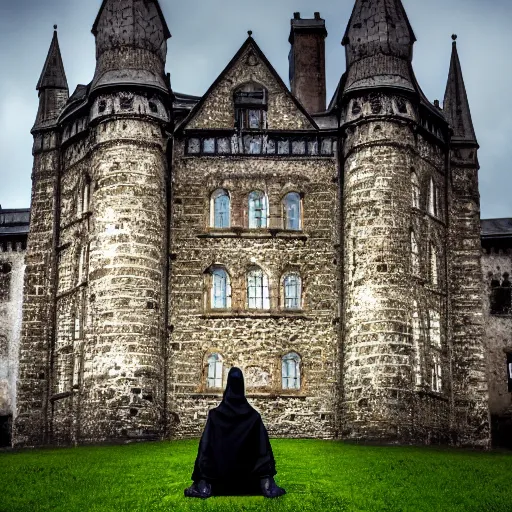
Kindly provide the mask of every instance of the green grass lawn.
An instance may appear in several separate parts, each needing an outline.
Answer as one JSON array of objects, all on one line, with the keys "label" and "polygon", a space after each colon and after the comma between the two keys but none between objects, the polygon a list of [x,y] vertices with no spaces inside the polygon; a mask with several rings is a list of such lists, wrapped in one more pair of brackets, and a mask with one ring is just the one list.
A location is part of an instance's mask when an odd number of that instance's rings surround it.
[{"label": "green grass lawn", "polygon": [[277,465],[277,483],[285,488],[288,494],[276,500],[268,500],[262,497],[215,497],[204,501],[184,498],[183,491],[190,483],[190,476],[197,451],[198,441],[182,441],[102,447],[89,447],[0,453],[0,512],[77,511],[123,511],[130,512],[207,510],[228,512],[241,510],[290,511],[461,511],[512,512],[512,453],[488,453],[431,448],[359,446],[332,441],[302,440],[272,440]]}]

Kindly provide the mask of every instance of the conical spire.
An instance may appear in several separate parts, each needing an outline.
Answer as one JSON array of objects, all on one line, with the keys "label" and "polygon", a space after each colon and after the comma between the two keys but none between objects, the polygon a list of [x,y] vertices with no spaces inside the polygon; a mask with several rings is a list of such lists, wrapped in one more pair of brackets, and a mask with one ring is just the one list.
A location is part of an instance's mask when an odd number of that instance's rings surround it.
[{"label": "conical spire", "polygon": [[345,92],[356,89],[362,89],[376,87],[394,87],[415,90],[411,69],[411,65],[413,53],[413,45],[416,39],[401,0],[356,0],[352,15],[342,42],[346,49],[347,69],[347,77]]},{"label": "conical spire", "polygon": [[68,90],[68,86],[61,54],[57,34],[57,27],[55,24],[53,37],[45,64],[41,75],[37,85],[36,89],[40,91],[43,89],[63,89]]},{"label": "conical spire", "polygon": [[452,139],[455,142],[477,143],[464,81],[456,43],[457,36],[453,35],[453,40],[451,62],[444,102],[444,110],[445,116],[454,131]]},{"label": "conical spire", "polygon": [[167,52],[167,46],[166,42],[171,36],[160,6],[158,0],[103,0],[102,4],[92,29],[96,39],[96,47],[97,65],[91,91],[101,87],[110,87],[116,85],[143,85],[167,91],[164,68]]}]

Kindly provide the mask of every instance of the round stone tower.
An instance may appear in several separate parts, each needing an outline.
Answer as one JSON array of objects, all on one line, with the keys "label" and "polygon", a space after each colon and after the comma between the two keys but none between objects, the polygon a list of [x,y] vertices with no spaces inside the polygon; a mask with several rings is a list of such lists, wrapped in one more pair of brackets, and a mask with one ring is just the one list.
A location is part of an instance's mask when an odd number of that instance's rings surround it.
[{"label": "round stone tower", "polygon": [[[416,166],[421,167],[422,184],[431,172],[442,181],[443,162],[439,148],[443,142],[427,135],[419,141],[420,118],[437,119],[431,125],[436,130],[436,123],[446,128],[441,116],[422,94],[414,77],[411,63],[415,37],[400,0],[377,0],[369,2],[357,0],[343,43],[346,49],[347,69],[339,102],[342,112],[344,195],[344,342],[342,435],[350,438],[404,440],[409,436],[412,426],[417,394],[416,386],[429,370],[415,364],[423,355],[413,342],[412,321],[418,301],[429,311],[427,291],[419,291],[421,281],[413,276],[411,233],[417,223],[411,201],[411,172]],[[417,233],[423,248],[429,235],[429,227],[422,225]],[[421,152],[431,152],[430,164],[423,163]],[[426,277],[428,264],[426,254],[423,250],[423,268]],[[422,222],[418,206],[418,222]]]},{"label": "round stone tower", "polygon": [[90,155],[90,208],[88,268],[88,300],[84,353],[81,439],[85,441],[125,437],[146,438],[161,435],[165,418],[164,377],[165,316],[166,300],[165,278],[167,243],[167,168],[165,127],[170,121],[170,87],[165,76],[166,42],[170,34],[157,1],[137,0],[104,0],[93,28],[97,50],[97,68],[89,91],[91,140]]}]

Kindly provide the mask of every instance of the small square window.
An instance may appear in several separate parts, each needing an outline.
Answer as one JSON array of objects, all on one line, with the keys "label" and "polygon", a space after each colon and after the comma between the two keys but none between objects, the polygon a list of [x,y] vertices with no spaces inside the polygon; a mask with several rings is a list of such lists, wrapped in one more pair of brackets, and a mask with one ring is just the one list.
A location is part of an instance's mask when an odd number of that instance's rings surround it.
[{"label": "small square window", "polygon": [[211,154],[215,152],[215,139],[213,138],[207,138],[209,139],[204,139],[203,144],[203,152],[207,154]]},{"label": "small square window", "polygon": [[193,138],[188,140],[188,153],[191,154],[198,154],[200,151],[200,140],[196,138]]},{"label": "small square window", "polygon": [[273,139],[268,139],[266,143],[266,151],[264,151],[268,154],[275,154],[276,150],[276,141]]},{"label": "small square window", "polygon": [[322,147],[321,152],[322,150],[322,155],[332,155],[332,139],[328,138],[326,138],[322,140]]},{"label": "small square window", "polygon": [[261,154],[262,144],[262,138],[257,136],[244,136],[244,154]]},{"label": "small square window", "polygon": [[292,153],[295,155],[304,155],[306,151],[306,146],[305,141],[301,140],[303,141],[293,141],[292,144]]},{"label": "small square window", "polygon": [[231,153],[231,142],[229,138],[219,138],[217,141],[218,148],[218,152],[222,154],[227,154]]},{"label": "small square window", "polygon": [[283,155],[288,155],[290,150],[290,145],[288,140],[283,140],[278,142],[278,154]]},{"label": "small square window", "polygon": [[310,140],[308,143],[308,154],[311,155],[318,155],[318,141],[316,140]]}]

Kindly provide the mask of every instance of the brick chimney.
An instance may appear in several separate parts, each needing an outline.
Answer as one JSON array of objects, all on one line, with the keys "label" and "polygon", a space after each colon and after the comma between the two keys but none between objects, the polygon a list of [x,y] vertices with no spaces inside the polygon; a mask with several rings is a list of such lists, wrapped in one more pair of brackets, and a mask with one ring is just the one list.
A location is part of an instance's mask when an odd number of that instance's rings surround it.
[{"label": "brick chimney", "polygon": [[320,17],[320,13],[316,12],[313,19],[301,19],[300,13],[296,12],[291,22],[291,31],[289,40],[291,47],[289,58],[291,91],[302,104],[309,113],[316,113],[326,111],[326,83],[325,60],[325,40],[327,33],[325,26],[325,20]]}]

